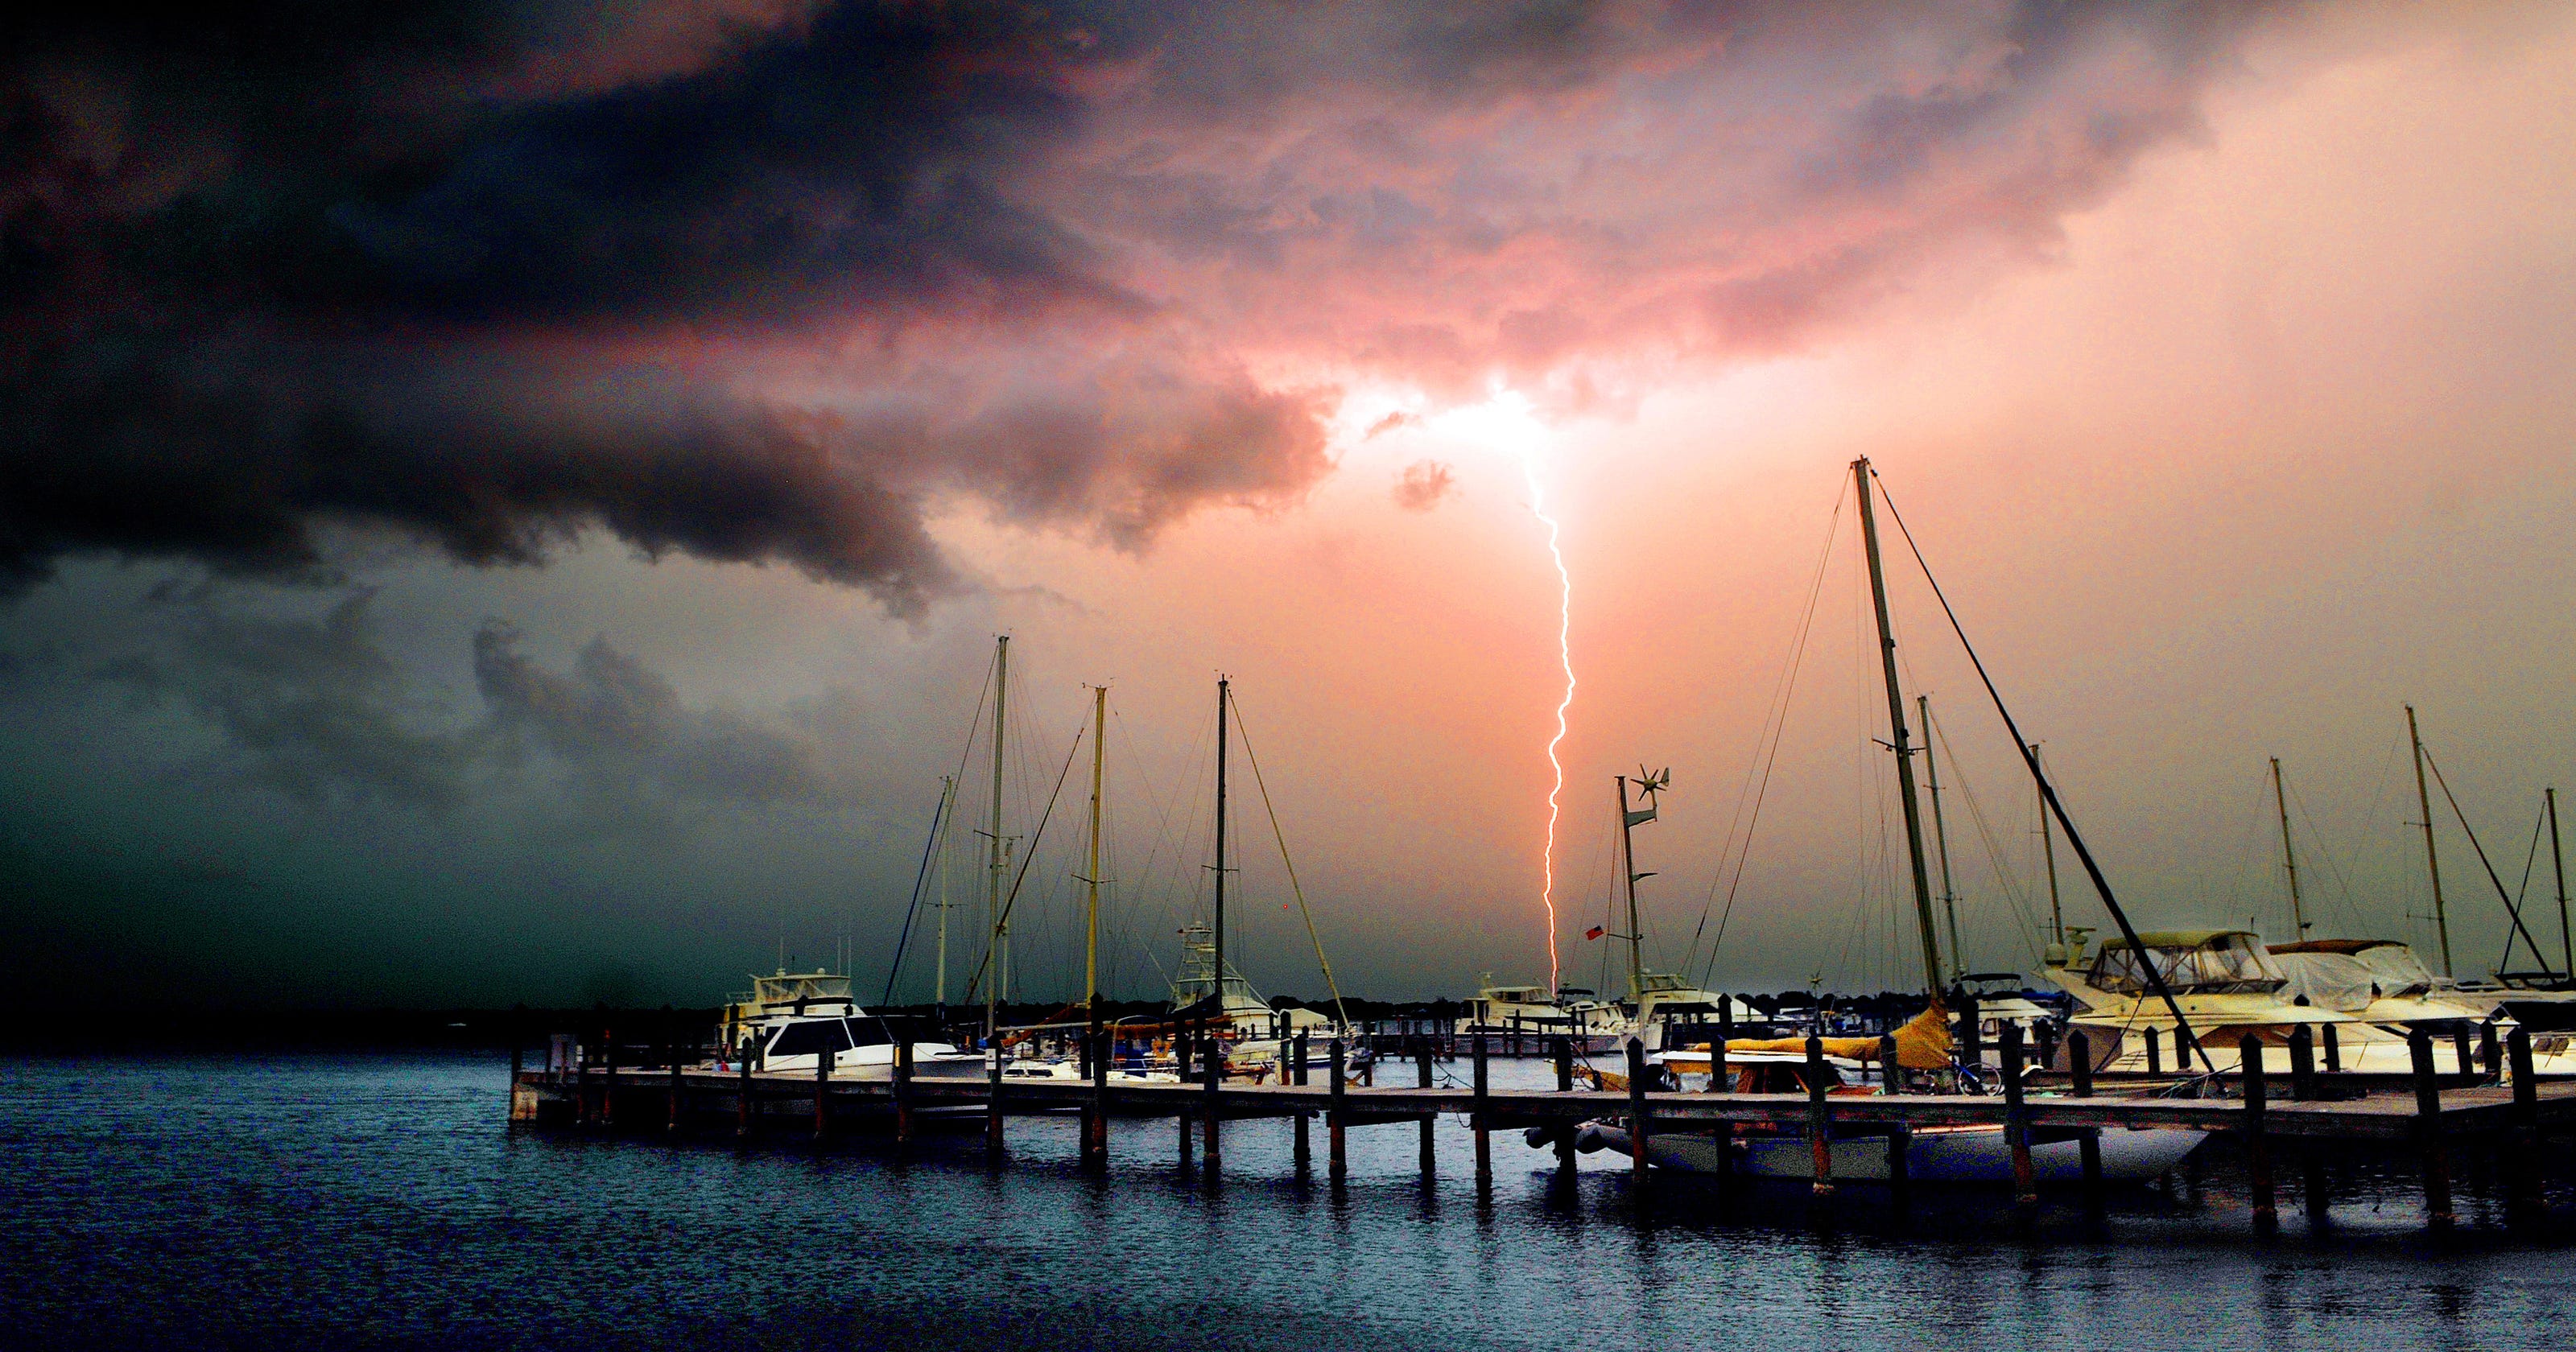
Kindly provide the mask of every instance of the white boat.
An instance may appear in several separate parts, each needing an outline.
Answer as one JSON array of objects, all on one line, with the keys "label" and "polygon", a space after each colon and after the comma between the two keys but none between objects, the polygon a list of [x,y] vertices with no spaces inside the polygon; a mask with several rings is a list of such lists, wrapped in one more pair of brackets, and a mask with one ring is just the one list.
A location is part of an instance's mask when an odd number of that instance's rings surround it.
[{"label": "white boat", "polygon": [[[1910,1131],[1905,1159],[1908,1181],[1976,1185],[2014,1182],[2011,1146],[2001,1125],[1926,1125]],[[2110,1128],[2099,1131],[2103,1179],[2115,1182],[2149,1181],[2173,1169],[2207,1137],[2202,1131],[2168,1128]],[[1747,1177],[1808,1181],[1814,1178],[1813,1146],[1804,1132],[1739,1129],[1725,1141],[1732,1171]],[[1731,1051],[1727,1060],[1740,1092],[1804,1092],[1805,1057],[1787,1052]],[[1649,1142],[1649,1165],[1686,1173],[1720,1173],[1720,1140],[1710,1132],[1657,1132]],[[1885,1181],[1889,1176],[1886,1136],[1854,1134],[1830,1140],[1828,1168],[1833,1181]],[[2043,1128],[2033,1130],[2031,1153],[2034,1181],[2052,1184],[2082,1181],[2080,1131]],[[1577,1131],[1576,1149],[1633,1154],[1625,1124],[1614,1119],[1588,1123]],[[1868,1071],[1855,1058],[1827,1057],[1824,1064],[1836,1098],[1849,1097]],[[1707,1052],[1674,1052],[1661,1059],[1679,1070],[1694,1065],[1705,1083]]]},{"label": "white boat", "polygon": [[847,975],[822,971],[791,973],[781,969],[771,976],[753,976],[754,991],[734,998],[727,1007],[714,1070],[732,1070],[747,1056],[758,1071],[812,1075],[826,1056],[831,1059],[826,1074],[837,1081],[884,1082],[892,1080],[899,1041],[910,1035],[915,1079],[977,1079],[989,1075],[987,1056],[941,1041],[923,1039],[903,1020],[871,1015],[853,1001]]},{"label": "white boat", "polygon": [[[2273,1069],[2288,1070],[2286,1048],[2296,1028],[2305,1025],[2318,1040],[2332,1027],[2347,1069],[2357,1069],[2353,1058],[2366,1043],[2393,1042],[2402,1059],[2405,1042],[2349,1014],[2313,1005],[2296,1005],[2281,993],[2288,979],[2251,930],[2207,929],[2141,932],[2144,953],[2121,938],[2105,942],[2087,958],[2080,931],[2068,931],[2076,940],[2062,949],[2052,945],[2039,975],[2072,995],[2082,1008],[2069,1020],[2069,1032],[2083,1031],[2095,1070],[2138,1072],[2150,1070],[2149,1041],[2155,1044],[2154,1068],[2174,1072],[2236,1069],[2242,1037],[2252,1034],[2279,1053]],[[2186,1066],[2176,1057],[2174,1013],[2147,983],[2150,964],[2178,1005],[2200,1050]]]},{"label": "white boat", "polygon": [[[2015,1181],[2010,1147],[2001,1125],[1918,1126],[1907,1136],[1906,1173],[1910,1182],[2005,1186]],[[2108,1128],[2099,1133],[2104,1181],[2133,1182],[2152,1180],[2172,1170],[2204,1140],[2205,1133],[2165,1128]],[[1737,1133],[1726,1139],[1734,1173],[1755,1178],[1813,1181],[1812,1145],[1804,1135]],[[1720,1172],[1719,1139],[1711,1134],[1662,1132],[1649,1139],[1649,1163],[1656,1168],[1703,1174]],[[1829,1174],[1835,1182],[1883,1182],[1889,1177],[1887,1137],[1852,1136],[1829,1143]],[[2044,1185],[2081,1182],[2081,1144],[2076,1134],[2035,1131],[2030,1153],[2034,1180]],[[1631,1153],[1626,1130],[1614,1121],[1589,1124],[1577,1135],[1577,1147]]]},{"label": "white boat", "polygon": [[1481,1034],[1491,1038],[1519,1037],[1532,1040],[1556,1036],[1576,1037],[1578,1051],[1591,1051],[1615,1041],[1626,1033],[1630,1022],[1616,1006],[1593,997],[1591,991],[1561,986],[1553,991],[1543,985],[1499,986],[1492,983],[1492,972],[1485,973],[1467,1014],[1455,1022],[1455,1032],[1461,1039]]}]

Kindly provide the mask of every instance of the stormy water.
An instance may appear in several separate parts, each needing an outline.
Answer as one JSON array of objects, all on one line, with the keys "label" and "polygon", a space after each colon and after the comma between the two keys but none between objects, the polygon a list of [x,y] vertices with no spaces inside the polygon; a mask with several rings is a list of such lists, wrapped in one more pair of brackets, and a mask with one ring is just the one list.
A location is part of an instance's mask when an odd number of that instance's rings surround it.
[{"label": "stormy water", "polygon": [[2429,1241],[2410,1171],[2388,1161],[2332,1159],[2330,1224],[2308,1225],[2288,1167],[2280,1234],[2253,1235],[2241,1170],[2214,1149],[2168,1182],[2119,1193],[2100,1216],[2057,1198],[2025,1229],[2000,1197],[1923,1190],[1900,1218],[1877,1188],[1848,1187],[1827,1201],[1769,1184],[1724,1197],[1696,1180],[1663,1180],[1641,1203],[1616,1156],[1589,1156],[1569,1183],[1514,1135],[1500,1135],[1491,1197],[1479,1197],[1465,1127],[1439,1123],[1437,1178],[1421,1180],[1412,1125],[1353,1128],[1348,1184],[1296,1177],[1285,1123],[1229,1123],[1220,1176],[1180,1167],[1169,1121],[1119,1121],[1105,1177],[1077,1168],[1072,1121],[1013,1119],[1008,1167],[988,1167],[979,1135],[936,1136],[899,1155],[882,1139],[834,1145],[582,1137],[508,1128],[502,1060],[441,1054],[23,1060],[0,1064],[0,1346],[76,1348],[1647,1348],[2576,1346],[2576,1282],[2566,1161],[2552,1159],[2553,1219],[2535,1235],[2510,1231],[2480,1162],[2464,1161],[2461,1236]]}]

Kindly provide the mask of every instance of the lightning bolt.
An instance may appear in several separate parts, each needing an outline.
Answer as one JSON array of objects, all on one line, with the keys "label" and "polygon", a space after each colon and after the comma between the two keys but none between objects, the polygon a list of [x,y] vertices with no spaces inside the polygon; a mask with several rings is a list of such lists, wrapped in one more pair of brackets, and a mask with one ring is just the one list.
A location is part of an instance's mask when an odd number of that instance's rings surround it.
[{"label": "lightning bolt", "polygon": [[1558,916],[1553,895],[1555,883],[1553,860],[1561,811],[1560,802],[1565,776],[1558,749],[1568,733],[1567,712],[1575,695],[1576,679],[1570,656],[1570,576],[1560,546],[1560,523],[1547,512],[1534,454],[1525,450],[1521,458],[1533,514],[1547,529],[1547,546],[1560,583],[1558,646],[1564,682],[1561,699],[1555,711],[1556,727],[1546,749],[1554,777],[1548,800],[1548,818],[1543,859],[1543,903],[1546,912],[1551,994],[1558,986],[1561,968],[1558,946]]}]

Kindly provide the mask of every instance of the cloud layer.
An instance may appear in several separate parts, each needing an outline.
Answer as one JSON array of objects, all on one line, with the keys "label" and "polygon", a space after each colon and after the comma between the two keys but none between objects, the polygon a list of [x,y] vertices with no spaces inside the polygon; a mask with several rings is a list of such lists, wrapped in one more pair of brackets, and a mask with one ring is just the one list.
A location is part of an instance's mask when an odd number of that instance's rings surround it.
[{"label": "cloud layer", "polygon": [[0,101],[9,132],[0,185],[0,571],[25,583],[68,554],[180,555],[271,574],[324,567],[322,526],[388,529],[473,564],[536,560],[567,533],[604,528],[648,552],[792,565],[913,614],[954,582],[922,521],[944,501],[975,499],[1007,519],[1133,549],[1202,505],[1288,501],[1325,472],[1335,386],[1373,379],[1463,398],[1504,377],[1559,403],[1613,397],[1641,371],[1784,350],[1915,290],[1945,290],[2048,253],[2061,215],[2099,198],[2144,151],[2194,131],[2196,100],[2252,17],[2248,6],[1572,4],[1303,6],[459,0],[383,13],[274,0],[187,15],[109,4],[38,15],[15,31]]}]

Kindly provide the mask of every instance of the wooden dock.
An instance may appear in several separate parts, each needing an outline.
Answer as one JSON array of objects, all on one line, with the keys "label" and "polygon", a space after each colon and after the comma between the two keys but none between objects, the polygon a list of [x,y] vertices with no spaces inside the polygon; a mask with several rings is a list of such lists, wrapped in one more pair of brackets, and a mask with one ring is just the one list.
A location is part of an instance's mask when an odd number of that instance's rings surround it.
[{"label": "wooden dock", "polygon": [[[1418,1127],[1423,1174],[1435,1172],[1432,1121],[1461,1116],[1473,1127],[1476,1181],[1491,1184],[1493,1133],[1539,1130],[1570,1171],[1580,1124],[1606,1120],[1645,1134],[1767,1132],[1827,1139],[1905,1135],[1921,1127],[2001,1126],[2012,1141],[2018,1202],[2036,1205],[2029,1151],[2034,1138],[2062,1140],[2115,1129],[2178,1128],[2233,1137],[2248,1163],[2257,1226],[2273,1225],[2275,1201],[2268,1142],[2341,1142],[2392,1149],[2414,1158],[2433,1227],[2451,1226],[2451,1157],[2464,1150],[2493,1155],[2516,1221],[2541,1215],[2539,1152],[2548,1136],[2576,1131],[2576,1083],[2538,1083],[2528,1072],[2528,1042],[2515,1033],[2511,1061],[2526,1072],[2501,1085],[2434,1073],[2431,1045],[2418,1038],[2415,1081],[2400,1093],[2307,1069],[2288,1077],[2266,1074],[2261,1048],[2247,1040],[2242,1071],[2158,1092],[2101,1092],[2081,1073],[2065,1093],[1827,1093],[1818,1075],[1807,1093],[1649,1092],[1639,1074],[1623,1092],[1575,1088],[1570,1054],[1557,1055],[1559,1089],[1491,1089],[1480,1044],[1471,1085],[1438,1087],[1427,1052],[1412,1065],[1416,1085],[1358,1085],[1342,1074],[1338,1044],[1286,1084],[1227,1083],[1204,1074],[1194,1083],[1116,1083],[1095,1079],[916,1079],[899,1063],[891,1079],[873,1081],[677,1064],[619,1066],[613,1057],[513,1071],[510,1120],[541,1129],[732,1136],[743,1141],[814,1142],[870,1132],[906,1145],[936,1121],[977,1123],[998,1160],[1013,1116],[1080,1116],[1085,1163],[1105,1164],[1109,1133],[1154,1118],[1177,1122],[1176,1148],[1184,1162],[1196,1151],[1211,1174],[1221,1167],[1224,1122],[1287,1118],[1295,1123],[1298,1168],[1311,1161],[1310,1129],[1322,1125],[1331,1177],[1344,1176],[1348,1129],[1405,1124]],[[2309,1167],[2306,1205],[2322,1216],[2322,1174]],[[2099,1196],[2099,1151],[2087,1148],[2084,1187]],[[1817,1190],[1833,1188],[1824,1150],[1817,1150]],[[1643,1051],[1631,1043],[1629,1064],[1642,1070]],[[1641,1188],[1649,1170],[1633,1164]],[[1904,1191],[1901,1169],[1889,1190]]]}]

